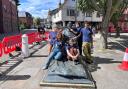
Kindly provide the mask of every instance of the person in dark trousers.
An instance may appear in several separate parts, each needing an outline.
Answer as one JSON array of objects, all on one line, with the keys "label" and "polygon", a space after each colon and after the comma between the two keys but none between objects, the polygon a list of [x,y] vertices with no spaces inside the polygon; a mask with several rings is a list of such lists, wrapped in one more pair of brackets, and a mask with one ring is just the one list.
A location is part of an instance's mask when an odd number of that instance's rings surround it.
[{"label": "person in dark trousers", "polygon": [[[81,56],[82,54],[82,33],[78,38],[77,40],[78,42],[79,50]],[[79,22],[76,22],[77,35],[79,35],[81,31],[82,27],[81,27]]]}]

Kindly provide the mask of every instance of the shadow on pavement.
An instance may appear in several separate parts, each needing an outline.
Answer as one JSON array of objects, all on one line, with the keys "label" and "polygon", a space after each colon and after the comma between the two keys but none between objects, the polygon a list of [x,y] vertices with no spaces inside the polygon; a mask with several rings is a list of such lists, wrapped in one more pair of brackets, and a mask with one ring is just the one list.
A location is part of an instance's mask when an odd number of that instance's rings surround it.
[{"label": "shadow on pavement", "polygon": [[94,57],[94,59],[95,59],[93,64],[91,65],[89,66],[91,67],[88,67],[90,71],[90,72],[94,72],[98,70],[99,69],[100,69],[102,68],[97,65],[102,64],[108,64],[117,63],[121,63],[121,61],[115,61],[112,59],[106,58]]},{"label": "shadow on pavement", "polygon": [[108,49],[113,50],[118,50],[124,52],[125,52],[125,48],[119,44],[114,42],[110,42],[109,41],[108,46],[109,44]]},{"label": "shadow on pavement", "polygon": [[[128,48],[128,35],[124,35],[122,34],[122,35],[121,34],[119,38],[116,38],[115,36],[111,36],[112,39],[114,39],[116,42],[110,42],[108,43],[110,46],[109,47],[110,49],[116,49],[116,50],[119,50],[123,52],[125,52],[125,47],[127,47]],[[124,46],[126,46],[124,47]],[[123,46],[122,45],[123,45]]]},{"label": "shadow on pavement", "polygon": [[[5,75],[11,71],[12,70],[18,65],[22,62],[24,61],[20,60],[18,61],[16,61],[15,64],[9,65],[11,64],[7,65],[9,64],[5,64],[5,67],[3,64],[1,67],[0,65],[0,69],[2,66],[6,68],[8,68],[4,71],[3,71],[1,75]],[[12,64],[13,60],[12,61],[10,60]]]},{"label": "shadow on pavement", "polygon": [[48,55],[33,55],[30,57],[48,57]]},{"label": "shadow on pavement", "polygon": [[4,76],[0,76],[0,81],[13,80],[26,80],[30,78],[32,76],[28,75],[2,75]]},{"label": "shadow on pavement", "polygon": [[46,46],[46,44],[42,44],[41,46],[40,44],[40,47],[36,49],[34,49],[34,50],[30,55],[30,57],[37,52],[37,51],[45,46]]}]

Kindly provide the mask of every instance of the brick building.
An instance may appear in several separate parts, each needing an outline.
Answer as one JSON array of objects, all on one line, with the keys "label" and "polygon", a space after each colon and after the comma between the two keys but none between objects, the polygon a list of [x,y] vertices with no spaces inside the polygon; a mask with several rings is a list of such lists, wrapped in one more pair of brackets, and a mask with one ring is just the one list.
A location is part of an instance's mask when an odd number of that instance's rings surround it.
[{"label": "brick building", "polygon": [[14,0],[0,0],[0,34],[4,34],[8,33],[12,32],[10,33],[14,32],[18,32],[18,29],[17,20],[18,22],[17,17],[17,8],[16,4]]},{"label": "brick building", "polygon": [[25,26],[27,28],[31,28],[33,25],[33,19],[31,14],[27,12],[23,11],[21,11],[18,13],[19,18],[19,22],[20,26],[21,24]]}]

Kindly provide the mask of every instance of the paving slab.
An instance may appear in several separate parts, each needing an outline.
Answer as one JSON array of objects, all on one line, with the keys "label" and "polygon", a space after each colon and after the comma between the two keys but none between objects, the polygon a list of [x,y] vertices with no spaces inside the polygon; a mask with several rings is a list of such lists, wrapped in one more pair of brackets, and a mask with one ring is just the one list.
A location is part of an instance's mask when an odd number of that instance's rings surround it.
[{"label": "paving slab", "polygon": [[[120,65],[123,59],[124,53],[125,52],[121,50],[117,51],[114,49],[105,50],[105,51],[98,49],[98,46],[95,41],[94,46],[94,50],[93,55],[92,55],[94,59],[94,63],[90,65],[88,65],[88,67],[96,83],[97,89],[128,89],[128,73],[127,71],[123,71],[118,68],[118,65]],[[44,87],[40,86],[40,82],[47,71],[42,70],[41,68],[42,66],[45,62],[46,59],[47,61],[48,49],[47,51],[48,46],[45,46],[37,51],[29,58],[24,59],[22,63],[20,64],[6,75],[7,76],[3,76],[3,78],[0,78],[0,89],[83,89],[81,88],[74,88],[70,87],[70,88],[50,87]],[[31,73],[30,71],[33,69],[33,70]],[[119,46],[116,44],[117,45],[115,48]],[[97,37],[98,39],[98,36]],[[21,73],[23,74],[20,74]]]}]

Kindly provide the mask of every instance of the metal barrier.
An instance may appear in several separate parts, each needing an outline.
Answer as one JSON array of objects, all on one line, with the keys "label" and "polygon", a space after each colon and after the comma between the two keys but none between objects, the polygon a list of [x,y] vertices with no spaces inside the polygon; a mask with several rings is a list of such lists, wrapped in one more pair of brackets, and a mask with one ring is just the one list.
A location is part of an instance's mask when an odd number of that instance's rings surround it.
[{"label": "metal barrier", "polygon": [[3,46],[3,50],[5,54],[11,53],[12,52],[16,50],[16,47],[21,47],[21,35],[17,35],[13,36],[5,37],[2,42]]},{"label": "metal barrier", "polygon": [[1,57],[3,53],[2,50],[2,43],[0,41],[0,57]]}]

